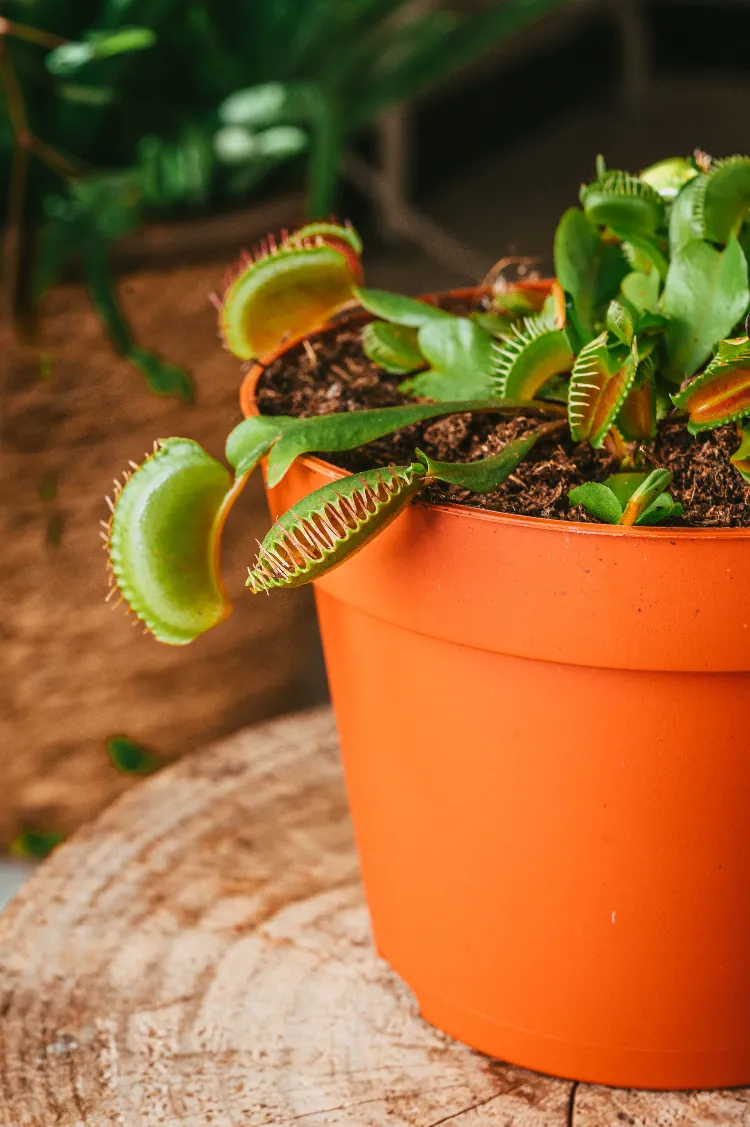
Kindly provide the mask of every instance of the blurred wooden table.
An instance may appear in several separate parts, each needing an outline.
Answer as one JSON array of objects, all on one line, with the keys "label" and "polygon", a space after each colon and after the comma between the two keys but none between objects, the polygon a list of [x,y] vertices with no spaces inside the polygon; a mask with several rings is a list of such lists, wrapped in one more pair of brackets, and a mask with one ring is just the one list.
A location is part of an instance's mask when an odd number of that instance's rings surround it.
[{"label": "blurred wooden table", "polygon": [[44,864],[0,920],[0,1123],[5,1127],[277,1127],[303,1123],[312,1127],[435,1127],[447,1123],[470,1127],[618,1127],[623,1124],[674,1127],[750,1123],[750,1094],[746,1091],[668,1095],[612,1090],[547,1078],[482,1057],[422,1023],[409,992],[375,955],[370,938],[330,713],[321,709],[252,728],[143,782]]}]

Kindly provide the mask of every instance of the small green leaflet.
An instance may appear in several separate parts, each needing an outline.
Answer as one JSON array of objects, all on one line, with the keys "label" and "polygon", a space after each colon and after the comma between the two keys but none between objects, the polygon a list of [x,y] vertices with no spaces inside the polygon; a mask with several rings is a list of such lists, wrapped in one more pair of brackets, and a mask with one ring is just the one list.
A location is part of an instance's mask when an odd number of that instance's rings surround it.
[{"label": "small green leaflet", "polygon": [[668,260],[659,247],[655,239],[644,236],[633,235],[623,243],[623,252],[633,270],[648,273],[654,268],[662,280],[666,277],[669,265]]},{"label": "small green leaflet", "polygon": [[592,515],[604,523],[626,526],[635,525],[640,526],[654,524],[669,517],[675,517],[681,514],[682,506],[674,501],[665,491],[673,476],[668,470],[657,469],[649,473],[624,473],[613,475],[603,483],[588,482],[569,491],[568,497],[571,505],[581,505]]},{"label": "small green leaflet", "polygon": [[750,158],[745,156],[735,156],[714,163],[703,181],[702,190],[695,198],[696,218],[701,227],[703,237],[710,242],[726,243],[732,234],[737,233],[750,206]]},{"label": "small green leaflet", "polygon": [[750,483],[750,426],[746,426],[742,428],[740,445],[736,452],[731,456],[731,461],[746,482]]},{"label": "small green leaflet", "polygon": [[156,35],[150,28],[134,26],[125,26],[113,31],[89,31],[84,41],[64,43],[50,51],[45,59],[45,64],[50,73],[59,77],[74,75],[82,67],[95,60],[149,48],[156,42]]},{"label": "small green leaflet", "polygon": [[632,344],[636,330],[635,311],[628,302],[615,299],[609,305],[606,317],[606,325],[610,332],[628,347]]},{"label": "small green leaflet", "polygon": [[161,765],[157,759],[141,745],[125,736],[115,734],[107,742],[107,750],[113,766],[122,773],[142,776],[151,774],[157,771]]},{"label": "small green leaflet", "polygon": [[454,318],[446,321],[434,321],[422,326],[418,331],[418,349],[430,365],[430,369],[404,381],[398,389],[402,392],[439,401],[448,401],[460,398],[490,398],[496,386],[493,376],[493,339],[479,325],[467,318]]},{"label": "small green leaflet", "polygon": [[186,402],[191,402],[194,393],[193,383],[188,373],[180,367],[137,345],[131,345],[126,354],[127,358],[143,375],[148,388],[156,394],[167,396],[175,396]]},{"label": "small green leaflet", "polygon": [[716,341],[728,337],[736,324],[746,314],[750,300],[747,262],[735,236],[731,235],[724,251],[719,251],[707,242],[691,242],[672,258],[662,298],[662,312],[669,320],[665,335],[667,362],[664,374],[674,382],[681,383],[684,378],[693,374],[707,360]]},{"label": "small green leaflet", "polygon": [[361,338],[363,350],[368,358],[388,372],[399,374],[404,374],[425,366],[425,359],[419,349],[416,329],[383,321],[369,322],[363,329]]},{"label": "small green leaflet", "polygon": [[489,312],[474,312],[469,315],[471,320],[475,322],[481,328],[487,333],[494,337],[498,337],[508,332],[513,324],[514,319],[501,313]]},{"label": "small green leaflet", "polygon": [[564,291],[572,297],[577,313],[587,328],[591,328],[596,281],[599,263],[601,241],[598,230],[581,209],[573,207],[564,213],[558,225],[554,240],[554,262],[556,275]]},{"label": "small green leaflet", "polygon": [[30,828],[25,828],[11,841],[9,849],[11,855],[23,859],[42,860],[46,857],[65,840],[63,834],[55,831],[46,831]]},{"label": "small green leaflet", "polygon": [[568,496],[571,506],[581,505],[592,515],[604,523],[611,524],[619,524],[623,511],[622,506],[613,491],[602,483],[587,482],[570,490]]},{"label": "small green leaflet", "polygon": [[418,328],[432,321],[453,319],[454,315],[422,301],[382,290],[353,287],[353,295],[362,306],[377,317],[396,324]]},{"label": "small green leaflet", "polygon": [[621,293],[631,305],[641,313],[658,314],[659,288],[659,274],[653,270],[646,273],[638,271],[629,273],[621,280]]},{"label": "small green leaflet", "polygon": [[[623,514],[620,523],[626,525],[645,523],[651,523],[647,518],[649,509],[665,491],[672,479],[672,473],[664,469],[655,469],[636,485],[623,508]],[[669,514],[660,512],[658,519]],[[673,506],[670,499],[669,511],[672,512]]]},{"label": "small green leaflet", "polygon": [[594,183],[582,186],[581,201],[588,218],[597,225],[611,228],[624,240],[634,235],[650,235],[660,227],[664,217],[665,205],[657,191],[644,181],[624,171],[612,170],[607,172]]},{"label": "small green leaflet", "polygon": [[703,235],[702,224],[697,215],[697,202],[705,188],[706,175],[700,174],[688,182],[679,192],[672,205],[669,226],[670,253],[673,257],[691,242],[702,239]]},{"label": "small green leaflet", "polygon": [[510,441],[498,453],[473,462],[465,463],[450,463],[433,460],[418,449],[417,455],[427,468],[429,474],[443,482],[457,485],[476,493],[488,493],[498,488],[516,468],[544,432],[540,430]]},{"label": "small green leaflet", "polygon": [[667,201],[673,200],[684,185],[698,175],[698,171],[690,161],[683,157],[665,158],[640,172],[640,179],[657,190],[663,199]]},{"label": "small green leaflet", "polygon": [[218,118],[225,126],[239,126],[252,129],[262,129],[282,123],[303,123],[310,120],[315,110],[316,92],[314,86],[302,83],[290,83],[270,82],[235,91],[218,106]]}]

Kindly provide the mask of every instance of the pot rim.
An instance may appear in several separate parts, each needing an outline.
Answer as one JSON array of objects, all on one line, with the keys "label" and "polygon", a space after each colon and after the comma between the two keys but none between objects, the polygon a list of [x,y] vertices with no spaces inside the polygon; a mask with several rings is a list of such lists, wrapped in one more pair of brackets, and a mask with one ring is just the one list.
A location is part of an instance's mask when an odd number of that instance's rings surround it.
[{"label": "pot rim", "polygon": [[[737,540],[750,539],[750,526],[742,528],[723,527],[711,528],[652,527],[620,526],[569,521],[501,512],[451,503],[438,503],[427,501],[413,501],[414,505],[430,511],[464,519],[490,521],[502,526],[533,528],[541,531],[621,538],[660,540]],[[371,315],[357,304],[343,308],[341,313],[312,332],[303,333],[289,339],[262,360],[254,362],[245,375],[240,386],[240,405],[245,418],[260,415],[255,396],[256,387],[266,368],[284,353],[296,347],[306,339],[334,331],[341,323],[359,320],[366,321]],[[306,454],[296,460],[305,466],[326,474],[332,481],[348,476],[347,471],[318,457]],[[489,291],[488,287],[474,286],[433,292],[420,296],[420,300],[435,302],[441,297],[448,295],[459,299],[473,297]],[[552,279],[545,279],[534,282],[522,282],[514,284],[517,289],[549,289]]]}]

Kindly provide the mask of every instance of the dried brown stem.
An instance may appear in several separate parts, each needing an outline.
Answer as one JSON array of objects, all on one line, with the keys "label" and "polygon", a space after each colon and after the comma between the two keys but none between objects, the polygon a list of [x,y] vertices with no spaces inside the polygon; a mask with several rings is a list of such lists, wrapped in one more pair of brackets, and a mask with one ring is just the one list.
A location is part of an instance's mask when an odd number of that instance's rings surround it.
[{"label": "dried brown stem", "polygon": [[30,26],[16,23],[4,17],[0,17],[0,37],[4,36],[11,37],[38,45],[49,49],[53,49],[68,42],[65,38],[45,30]]}]

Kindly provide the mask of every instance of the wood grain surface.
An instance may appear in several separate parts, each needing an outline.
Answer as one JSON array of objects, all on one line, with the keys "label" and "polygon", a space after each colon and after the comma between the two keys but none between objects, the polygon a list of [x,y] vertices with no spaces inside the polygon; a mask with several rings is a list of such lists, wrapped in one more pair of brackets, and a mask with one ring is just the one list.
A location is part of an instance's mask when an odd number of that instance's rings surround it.
[{"label": "wood grain surface", "polygon": [[609,1090],[552,1079],[490,1060],[423,1024],[408,990],[373,952],[330,714],[325,707],[249,729],[164,771],[125,796],[49,860],[0,919],[0,1122],[3,1127],[323,1127],[436,1127],[448,1123],[466,1127],[700,1127],[750,1124],[750,1106],[746,1091],[673,1095]]}]

